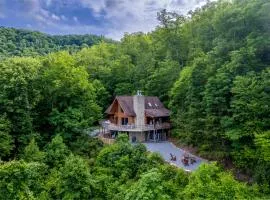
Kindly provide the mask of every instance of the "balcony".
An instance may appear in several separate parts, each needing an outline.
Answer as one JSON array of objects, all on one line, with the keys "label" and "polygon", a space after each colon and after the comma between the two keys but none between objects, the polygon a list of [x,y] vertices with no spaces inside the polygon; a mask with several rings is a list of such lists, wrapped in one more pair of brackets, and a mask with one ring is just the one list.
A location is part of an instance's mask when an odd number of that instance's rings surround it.
[{"label": "balcony", "polygon": [[170,129],[171,127],[170,123],[167,122],[163,123],[150,124],[146,124],[142,126],[136,126],[135,124],[127,125],[117,125],[108,121],[103,121],[101,124],[104,129],[114,131],[128,132],[147,131],[155,130],[160,129]]}]

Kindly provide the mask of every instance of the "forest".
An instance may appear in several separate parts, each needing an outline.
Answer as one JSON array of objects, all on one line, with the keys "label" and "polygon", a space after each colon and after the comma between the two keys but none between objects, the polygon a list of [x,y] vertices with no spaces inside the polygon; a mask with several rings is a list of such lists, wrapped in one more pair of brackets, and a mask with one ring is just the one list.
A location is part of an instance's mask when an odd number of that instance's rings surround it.
[{"label": "forest", "polygon": [[[160,23],[153,32],[127,34],[118,42],[95,36],[47,36],[41,33],[5,28],[0,29],[0,154],[0,199],[116,199],[138,200],[193,199],[270,199],[270,11],[270,0],[220,0],[211,2],[185,16],[163,10],[156,15]],[[104,117],[104,111],[115,95],[134,95],[139,88],[146,95],[158,96],[172,112],[171,119],[173,124],[172,135],[181,145],[188,145],[196,148],[199,155],[213,162],[203,165],[193,173],[187,173],[166,163],[158,154],[147,152],[143,144],[130,145],[125,135],[120,135],[114,145],[104,145],[98,139],[89,137],[86,133]]]},{"label": "forest", "polygon": [[6,57],[15,56],[33,56],[46,55],[46,54],[63,50],[71,52],[75,52],[85,47],[89,47],[102,41],[113,42],[113,41],[102,36],[90,35],[49,35],[35,31],[32,31],[12,28],[0,27],[0,60]]}]

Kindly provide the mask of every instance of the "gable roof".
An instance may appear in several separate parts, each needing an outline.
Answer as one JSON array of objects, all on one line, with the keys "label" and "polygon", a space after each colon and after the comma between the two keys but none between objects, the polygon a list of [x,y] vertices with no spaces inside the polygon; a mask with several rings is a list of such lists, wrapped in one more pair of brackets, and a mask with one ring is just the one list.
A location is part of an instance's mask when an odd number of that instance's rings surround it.
[{"label": "gable roof", "polygon": [[136,116],[136,115],[133,108],[133,97],[131,96],[116,96],[113,102],[107,109],[105,112],[105,113],[110,114],[111,112],[111,110],[113,106],[117,101],[121,107],[126,115],[131,116]]},{"label": "gable roof", "polygon": [[[170,111],[164,107],[164,106],[161,102],[158,97],[152,96],[145,96],[145,112],[146,116],[153,117],[166,117],[170,115]],[[136,116],[136,114],[133,107],[133,96],[116,96],[113,102],[107,109],[105,112],[105,113],[110,114],[113,106],[116,102],[117,101],[123,110],[126,115],[131,116]]]}]

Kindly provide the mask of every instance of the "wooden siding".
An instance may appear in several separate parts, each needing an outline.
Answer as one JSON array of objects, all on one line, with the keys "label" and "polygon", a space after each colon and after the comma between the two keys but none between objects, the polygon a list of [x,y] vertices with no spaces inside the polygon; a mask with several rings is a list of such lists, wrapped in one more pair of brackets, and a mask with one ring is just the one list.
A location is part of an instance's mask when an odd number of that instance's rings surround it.
[{"label": "wooden siding", "polygon": [[133,117],[126,115],[123,111],[123,110],[119,104],[117,100],[114,103],[113,107],[112,105],[112,113],[114,113],[109,116],[109,120],[113,123],[117,125],[121,125],[122,123],[122,118],[128,118],[128,124],[131,125],[135,123],[135,117]]}]

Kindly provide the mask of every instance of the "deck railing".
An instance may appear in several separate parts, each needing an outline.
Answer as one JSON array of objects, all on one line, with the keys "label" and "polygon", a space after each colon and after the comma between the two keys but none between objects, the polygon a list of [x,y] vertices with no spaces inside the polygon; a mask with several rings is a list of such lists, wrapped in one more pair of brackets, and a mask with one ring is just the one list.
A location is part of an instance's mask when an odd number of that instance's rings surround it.
[{"label": "deck railing", "polygon": [[125,125],[117,125],[108,121],[103,121],[101,124],[103,128],[107,129],[107,130],[124,131],[133,131],[131,130],[138,131],[136,130],[144,131],[160,129],[169,129],[171,127],[170,123],[161,123],[151,124],[147,124],[140,126],[136,126],[135,124]]},{"label": "deck railing", "polygon": [[115,141],[116,140],[112,138],[108,138],[106,137],[102,134],[101,134],[97,137],[105,144],[113,144]]}]

